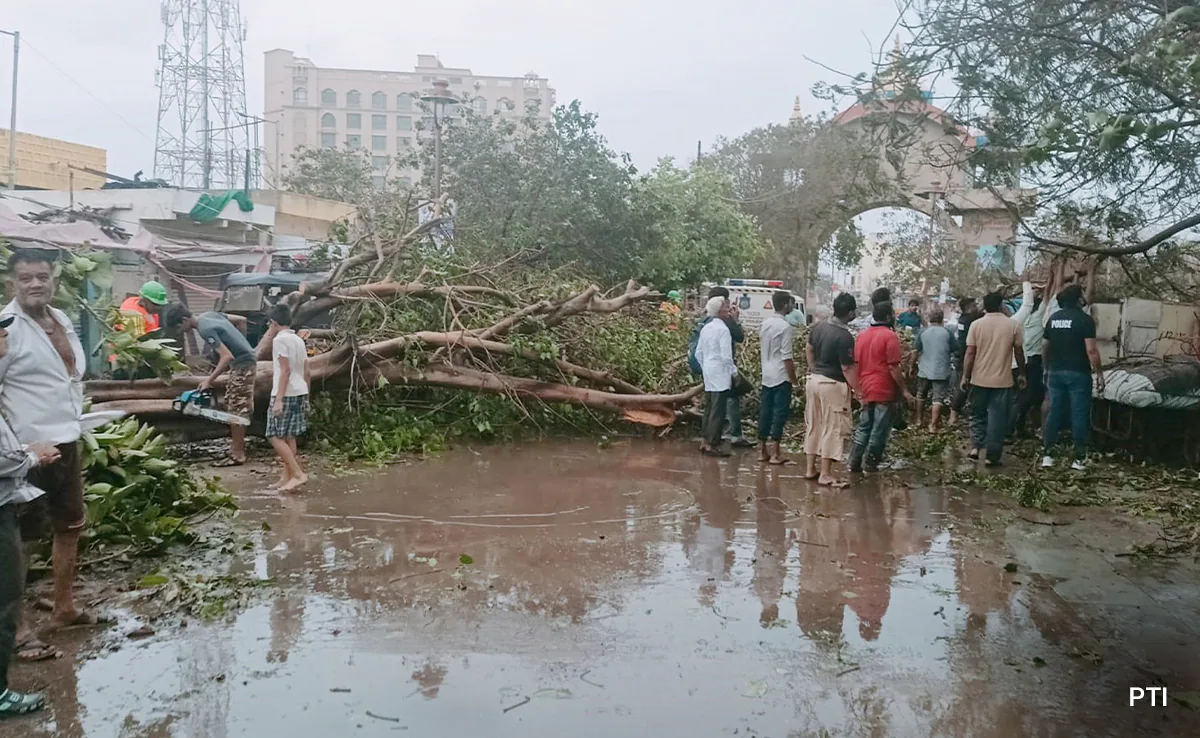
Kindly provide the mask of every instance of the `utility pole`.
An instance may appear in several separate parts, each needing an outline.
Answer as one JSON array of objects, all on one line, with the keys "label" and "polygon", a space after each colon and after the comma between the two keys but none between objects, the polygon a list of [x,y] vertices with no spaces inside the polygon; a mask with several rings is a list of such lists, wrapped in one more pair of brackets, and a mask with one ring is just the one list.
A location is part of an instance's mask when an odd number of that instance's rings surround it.
[{"label": "utility pole", "polygon": [[13,39],[12,88],[10,109],[10,119],[8,139],[8,188],[13,191],[16,187],[17,166],[16,155],[16,136],[18,77],[18,71],[20,31],[6,31],[0,30],[0,34],[11,35]]}]

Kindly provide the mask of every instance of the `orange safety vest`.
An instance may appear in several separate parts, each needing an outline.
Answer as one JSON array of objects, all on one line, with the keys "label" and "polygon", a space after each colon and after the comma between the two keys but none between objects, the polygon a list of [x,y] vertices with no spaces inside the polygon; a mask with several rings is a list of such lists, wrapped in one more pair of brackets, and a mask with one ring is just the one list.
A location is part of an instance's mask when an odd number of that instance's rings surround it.
[{"label": "orange safety vest", "polygon": [[120,306],[119,310],[126,326],[138,337],[159,329],[160,323],[159,316],[146,310],[140,303],[140,296],[134,295],[125,299]]},{"label": "orange safety vest", "polygon": [[[130,330],[136,339],[148,333],[159,329],[160,320],[158,315],[147,311],[140,303],[140,297],[135,295],[127,298],[123,301],[119,308],[121,319],[117,324],[113,326],[114,330]],[[109,354],[109,363],[116,363],[116,354]]]}]

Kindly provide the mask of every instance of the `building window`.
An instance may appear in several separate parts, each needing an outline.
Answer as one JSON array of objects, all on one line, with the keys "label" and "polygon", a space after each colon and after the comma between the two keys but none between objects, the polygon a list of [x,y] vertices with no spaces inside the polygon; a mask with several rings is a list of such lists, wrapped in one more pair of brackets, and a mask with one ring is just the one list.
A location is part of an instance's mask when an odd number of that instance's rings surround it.
[{"label": "building window", "polygon": [[321,120],[321,128],[336,128],[337,126],[335,117],[332,113],[328,113],[323,114]]},{"label": "building window", "polygon": [[372,169],[378,171],[386,171],[388,167],[388,156],[372,156],[371,159]]},{"label": "building window", "polygon": [[348,129],[354,130],[361,129],[361,114],[355,113],[349,113],[346,115],[347,125]]},{"label": "building window", "polygon": [[515,109],[515,103],[508,98],[502,97],[497,102],[496,112],[498,113],[509,112]]},{"label": "building window", "polygon": [[374,175],[372,179],[373,186],[377,189],[383,189],[386,184],[386,180],[384,176],[380,175]]},{"label": "building window", "polygon": [[372,108],[381,110],[386,109],[387,97],[382,91],[377,91],[372,94]]},{"label": "building window", "polygon": [[397,96],[397,110],[400,112],[411,112],[413,109],[413,96],[407,93],[402,93]]},{"label": "building window", "polygon": [[324,148],[336,148],[336,133],[328,132],[323,132],[321,135],[321,146]]},{"label": "building window", "polygon": [[455,85],[459,85],[463,84],[463,78],[459,77],[449,77],[449,84]]},{"label": "building window", "polygon": [[398,116],[396,120],[397,130],[404,131],[412,131],[412,118],[408,116]]},{"label": "building window", "polygon": [[322,105],[331,106],[337,106],[337,93],[331,89],[324,89],[321,94],[321,99]]},{"label": "building window", "polygon": [[373,135],[371,138],[372,145],[371,146],[373,151],[387,151],[387,137],[380,135]]},{"label": "building window", "polygon": [[346,141],[346,145],[348,149],[355,150],[362,148],[361,136],[352,134],[347,136]]},{"label": "building window", "polygon": [[423,82],[430,83],[434,80],[432,76],[427,75],[422,78]]},{"label": "building window", "polygon": [[293,92],[293,105],[307,105],[307,89],[303,87],[296,87]]},{"label": "building window", "polygon": [[397,138],[397,149],[400,151],[411,149],[412,145],[411,137],[406,136],[402,136]]},{"label": "building window", "polygon": [[396,182],[406,187],[411,187],[412,181],[410,177],[407,176],[397,177]]},{"label": "building window", "polygon": [[423,130],[432,131],[434,128],[434,116],[423,116],[421,119],[421,129]]},{"label": "building window", "polygon": [[385,131],[387,128],[387,115],[379,115],[377,114],[372,116],[372,130],[381,131]]},{"label": "building window", "polygon": [[361,93],[356,90],[352,90],[346,93],[346,106],[352,108],[357,108],[361,107]]},{"label": "building window", "polygon": [[488,101],[482,97],[476,97],[473,102],[474,113],[481,115],[486,115],[488,111]]}]

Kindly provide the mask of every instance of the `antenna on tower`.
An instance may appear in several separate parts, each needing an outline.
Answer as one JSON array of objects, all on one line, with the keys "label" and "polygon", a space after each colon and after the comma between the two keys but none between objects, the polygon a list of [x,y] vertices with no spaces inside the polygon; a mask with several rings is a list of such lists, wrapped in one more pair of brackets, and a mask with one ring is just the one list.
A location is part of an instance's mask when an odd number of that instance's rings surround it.
[{"label": "antenna on tower", "polygon": [[249,147],[249,122],[236,115],[246,108],[243,43],[247,32],[241,18],[238,0],[162,0],[161,12],[165,33],[164,43],[159,47],[160,67],[157,76],[159,99],[154,168],[155,176],[181,188],[234,189],[242,186]]}]

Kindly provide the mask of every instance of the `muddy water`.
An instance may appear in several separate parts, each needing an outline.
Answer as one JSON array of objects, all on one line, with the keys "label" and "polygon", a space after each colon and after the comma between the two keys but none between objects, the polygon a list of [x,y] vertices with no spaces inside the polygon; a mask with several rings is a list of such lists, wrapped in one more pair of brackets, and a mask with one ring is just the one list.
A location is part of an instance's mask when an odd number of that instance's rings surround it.
[{"label": "muddy water", "polygon": [[1174,694],[1200,690],[1200,668],[1194,658],[1200,614],[1200,581],[1192,570],[1159,566],[1150,574],[1111,554],[1121,531],[1105,520],[1058,525],[987,526],[998,511],[962,491],[874,483],[843,492],[820,491],[791,468],[759,470],[750,456],[721,461],[699,458],[685,445],[638,443],[608,449],[559,443],[452,452],[427,463],[318,482],[288,500],[242,489],[243,516],[263,530],[232,569],[275,581],[266,599],[224,622],[168,630],[112,651],[80,637],[67,643],[70,657],[40,670],[19,666],[13,679],[48,683],[54,708],[42,719],[0,727],[1,737],[134,738],[258,736],[818,736],[1200,735],[1197,714],[1182,706],[1128,708],[1129,687],[1168,684]]}]

